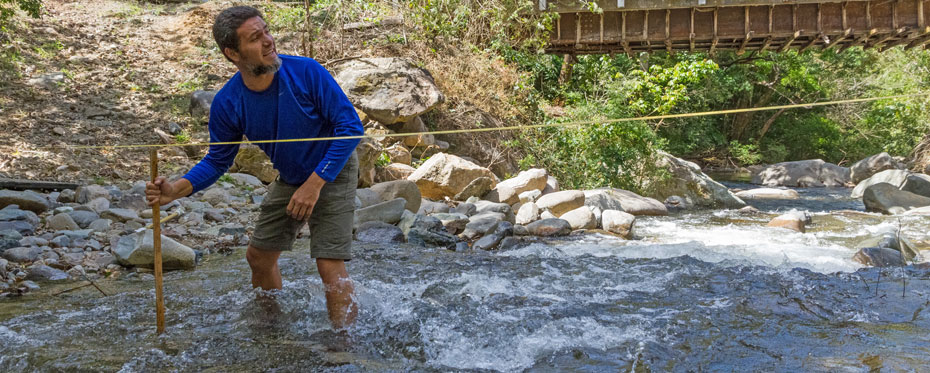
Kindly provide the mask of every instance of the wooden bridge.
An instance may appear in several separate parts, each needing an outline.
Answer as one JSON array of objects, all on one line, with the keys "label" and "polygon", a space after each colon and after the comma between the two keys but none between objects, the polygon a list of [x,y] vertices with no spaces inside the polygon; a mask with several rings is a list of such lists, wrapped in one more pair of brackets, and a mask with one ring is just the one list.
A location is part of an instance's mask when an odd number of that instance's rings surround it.
[{"label": "wooden bridge", "polygon": [[783,51],[793,47],[802,51],[815,47],[842,50],[855,46],[884,50],[897,46],[926,48],[930,39],[930,28],[926,21],[930,16],[927,0],[870,0],[835,2],[807,0],[595,0],[600,11],[594,12],[580,0],[538,0],[538,10],[560,13],[546,52],[564,54],[603,54],[663,51],[700,51],[735,50],[739,55],[749,50],[772,50]]}]

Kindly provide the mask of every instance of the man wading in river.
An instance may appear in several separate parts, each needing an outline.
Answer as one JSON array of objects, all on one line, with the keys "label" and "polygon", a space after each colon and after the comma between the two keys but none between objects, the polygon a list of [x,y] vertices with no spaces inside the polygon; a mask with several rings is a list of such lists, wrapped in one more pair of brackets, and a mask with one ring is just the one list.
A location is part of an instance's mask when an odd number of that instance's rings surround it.
[{"label": "man wading in river", "polygon": [[[252,271],[251,284],[264,290],[282,289],[282,281],[277,261],[282,250],[290,250],[300,229],[308,222],[311,236],[311,257],[316,259],[318,270],[324,284],[329,317],[334,327],[341,328],[353,322],[357,314],[357,306],[352,299],[354,289],[343,261],[350,260],[355,193],[358,176],[358,161],[353,152],[360,140],[335,140],[331,141],[273,143],[258,145],[271,159],[280,176],[269,188],[245,256]],[[210,111],[209,128],[211,142],[241,141],[243,134],[251,140],[265,140],[362,135],[364,130],[356,111],[328,71],[312,59],[277,54],[274,41],[260,12],[252,7],[239,6],[224,10],[215,20],[213,35],[221,51],[239,70],[216,95]],[[181,179],[171,182],[162,177],[147,185],[146,193],[149,205],[159,200],[162,205],[204,189],[214,183],[233,163],[239,145],[211,145],[207,155]]]}]

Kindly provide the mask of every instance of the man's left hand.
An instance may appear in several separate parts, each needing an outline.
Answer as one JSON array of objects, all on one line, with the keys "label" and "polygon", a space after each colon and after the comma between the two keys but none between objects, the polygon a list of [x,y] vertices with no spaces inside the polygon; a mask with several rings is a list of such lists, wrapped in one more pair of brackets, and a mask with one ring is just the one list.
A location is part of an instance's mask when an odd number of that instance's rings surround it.
[{"label": "man's left hand", "polygon": [[287,207],[287,211],[288,215],[295,219],[303,221],[309,218],[319,197],[321,188],[326,182],[314,172],[301,186],[293,195]]}]

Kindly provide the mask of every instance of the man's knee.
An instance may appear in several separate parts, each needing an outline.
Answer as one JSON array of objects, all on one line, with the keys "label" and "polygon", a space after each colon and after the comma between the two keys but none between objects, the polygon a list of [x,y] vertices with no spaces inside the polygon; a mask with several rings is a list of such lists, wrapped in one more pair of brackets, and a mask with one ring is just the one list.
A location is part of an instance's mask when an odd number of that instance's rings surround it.
[{"label": "man's knee", "polygon": [[260,250],[252,246],[249,246],[246,253],[246,258],[251,268],[265,269],[269,269],[273,267],[277,264],[277,259],[280,254],[279,252],[265,251]]},{"label": "man's knee", "polygon": [[345,265],[345,261],[341,259],[330,259],[318,258],[317,261],[318,270],[322,280],[328,286],[336,285],[340,282],[348,279],[348,274]]}]

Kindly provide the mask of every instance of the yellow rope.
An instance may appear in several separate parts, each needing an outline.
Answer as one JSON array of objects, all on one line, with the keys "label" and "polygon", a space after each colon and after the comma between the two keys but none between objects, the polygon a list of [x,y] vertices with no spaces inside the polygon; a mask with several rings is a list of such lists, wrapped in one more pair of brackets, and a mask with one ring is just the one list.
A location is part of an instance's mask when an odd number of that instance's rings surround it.
[{"label": "yellow rope", "polygon": [[54,145],[39,147],[42,148],[99,149],[142,148],[153,148],[191,146],[231,145],[303,142],[374,138],[417,136],[429,134],[434,135],[471,133],[497,131],[522,130],[549,127],[564,127],[637,121],[657,120],[731,114],[774,110],[816,107],[852,103],[858,103],[889,99],[896,99],[930,95],[930,93],[916,93],[910,94],[840,100],[810,103],[782,105],[752,108],[734,109],[687,113],[625,118],[602,120],[594,120],[544,124],[478,128],[402,133],[392,134],[369,134],[353,136],[307,138],[265,140],[250,140],[223,142],[210,142],[163,144],[135,144],[113,145]]}]

